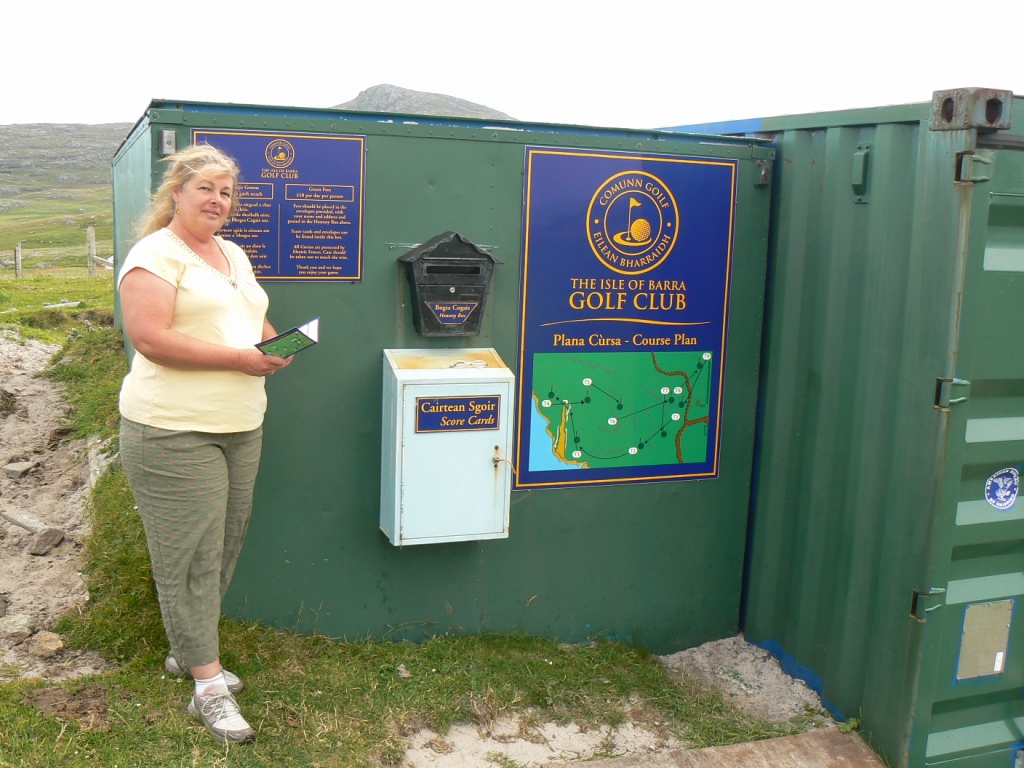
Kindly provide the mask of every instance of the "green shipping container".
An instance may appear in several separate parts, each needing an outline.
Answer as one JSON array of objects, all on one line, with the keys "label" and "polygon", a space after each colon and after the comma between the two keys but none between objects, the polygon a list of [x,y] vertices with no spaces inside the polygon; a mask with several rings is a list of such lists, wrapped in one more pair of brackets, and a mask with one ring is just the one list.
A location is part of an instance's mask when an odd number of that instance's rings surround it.
[{"label": "green shipping container", "polygon": [[1018,340],[1024,324],[1024,100],[1004,91],[967,89],[936,93],[932,103],[770,119],[707,128],[767,137],[777,149],[756,463],[743,623],[746,637],[777,654],[786,669],[810,682],[839,714],[862,719],[862,735],[895,766],[1019,767],[1024,761],[1024,628],[1018,603],[1024,591],[1024,503],[1016,497],[1024,458],[1024,357]]},{"label": "green shipping container", "polygon": [[[608,635],[666,653],[732,635],[738,630],[754,438],[773,150],[756,140],[546,125],[219,104],[160,101],[152,103],[114,158],[115,259],[119,268],[133,242],[131,227],[160,179],[162,154],[197,140],[218,144],[241,159],[245,206],[230,235],[246,248],[271,299],[271,318],[280,330],[320,316],[320,343],[267,383],[270,404],[252,524],[224,609],[230,614],[339,637],[417,638],[448,631],[517,630],[577,641]],[[507,539],[394,547],[379,529],[383,349],[493,347],[517,376],[517,486],[512,497]],[[503,263],[495,265],[479,336],[422,337],[414,330],[410,291],[400,257],[445,232],[454,232]],[[456,506],[464,501],[434,488],[435,503]],[[439,321],[462,311],[436,308]],[[631,435],[613,451],[612,445],[625,430]]]}]

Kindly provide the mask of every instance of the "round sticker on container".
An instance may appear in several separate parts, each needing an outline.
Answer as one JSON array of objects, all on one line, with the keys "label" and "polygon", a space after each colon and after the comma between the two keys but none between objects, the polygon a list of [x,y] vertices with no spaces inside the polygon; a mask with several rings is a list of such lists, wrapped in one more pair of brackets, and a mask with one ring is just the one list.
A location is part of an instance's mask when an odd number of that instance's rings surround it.
[{"label": "round sticker on container", "polygon": [[1014,468],[1005,468],[995,473],[987,479],[985,487],[985,498],[990,505],[1000,510],[1006,510],[1013,506],[1017,497],[1020,483],[1018,470]]}]

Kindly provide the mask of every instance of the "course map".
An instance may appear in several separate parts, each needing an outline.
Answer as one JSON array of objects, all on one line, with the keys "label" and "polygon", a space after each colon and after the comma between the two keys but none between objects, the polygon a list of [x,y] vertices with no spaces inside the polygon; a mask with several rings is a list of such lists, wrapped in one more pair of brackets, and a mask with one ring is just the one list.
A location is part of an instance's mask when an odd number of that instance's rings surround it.
[{"label": "course map", "polygon": [[670,465],[705,462],[707,458],[709,409],[712,356],[710,352],[688,351],[684,352],[538,353],[533,356],[533,417],[541,416],[547,439],[530,440],[530,471]]}]

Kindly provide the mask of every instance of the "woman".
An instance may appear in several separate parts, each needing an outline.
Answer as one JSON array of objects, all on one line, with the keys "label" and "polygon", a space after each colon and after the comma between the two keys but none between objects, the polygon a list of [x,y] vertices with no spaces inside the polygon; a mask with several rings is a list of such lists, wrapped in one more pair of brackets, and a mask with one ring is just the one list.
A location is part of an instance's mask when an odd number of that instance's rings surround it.
[{"label": "woman", "polygon": [[263,416],[266,406],[265,377],[288,365],[291,359],[265,355],[253,345],[277,334],[265,315],[269,302],[241,248],[216,236],[233,209],[238,168],[232,159],[210,145],[195,145],[168,158],[164,179],[138,229],[142,239],[132,248],[121,269],[118,284],[124,329],[136,352],[120,393],[121,458],[144,524],[164,627],[171,647],[164,666],[169,672],[193,678],[196,687],[188,708],[220,742],[241,743],[256,738],[232,696],[244,683],[220,665],[218,628],[221,600],[228,586],[247,530],[261,449]]}]

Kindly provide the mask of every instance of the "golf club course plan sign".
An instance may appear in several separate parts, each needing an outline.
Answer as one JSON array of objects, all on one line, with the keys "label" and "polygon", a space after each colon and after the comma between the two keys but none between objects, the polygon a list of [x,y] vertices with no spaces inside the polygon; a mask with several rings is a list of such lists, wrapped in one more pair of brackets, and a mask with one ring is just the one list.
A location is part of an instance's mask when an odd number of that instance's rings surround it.
[{"label": "golf club course plan sign", "polygon": [[270,132],[195,130],[192,135],[193,143],[206,143],[221,149],[236,160],[241,171],[237,185],[238,205],[220,234],[243,247],[259,280],[358,281],[362,279],[362,227],[364,159],[364,137]]},{"label": "golf club course plan sign", "polygon": [[526,149],[517,444],[518,489],[705,478],[717,476],[737,164],[730,160],[530,147]]}]

